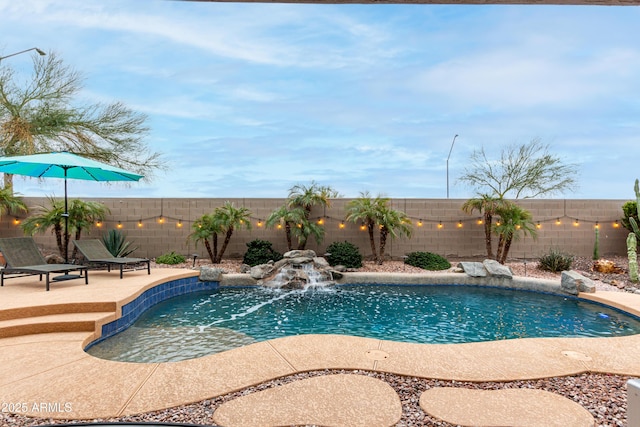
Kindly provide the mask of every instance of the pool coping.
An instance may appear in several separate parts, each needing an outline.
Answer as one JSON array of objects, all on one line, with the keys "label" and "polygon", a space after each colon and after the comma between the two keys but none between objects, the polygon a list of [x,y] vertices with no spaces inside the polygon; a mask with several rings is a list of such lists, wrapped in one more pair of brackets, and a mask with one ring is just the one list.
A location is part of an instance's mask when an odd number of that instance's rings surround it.
[{"label": "pool coping", "polygon": [[[61,419],[88,419],[116,417],[162,409],[212,398],[280,377],[302,372],[329,369],[360,369],[420,377],[464,381],[509,381],[571,375],[587,372],[640,376],[640,366],[636,356],[640,350],[640,335],[612,338],[534,338],[466,344],[415,344],[339,335],[307,335],[279,338],[200,358],[179,362],[145,364],[108,361],[92,357],[83,351],[85,344],[96,338],[97,332],[78,331],[24,335],[0,339],[0,355],[4,362],[0,367],[0,402],[25,402],[25,415]],[[64,289],[54,289],[46,295],[33,290],[38,286],[37,279],[28,279],[28,292],[10,291],[16,297],[9,301],[12,309],[19,309],[19,299],[26,311],[45,308],[49,299],[52,306],[63,304],[65,298],[74,310],[81,301],[94,304],[98,301],[112,303],[120,317],[122,308],[148,290],[168,281],[190,278],[198,273],[190,270],[162,271],[154,269],[152,275],[130,274],[121,281],[106,273],[94,272],[90,286],[64,285]],[[617,292],[597,292],[578,296],[633,313],[640,313],[640,295]],[[420,281],[441,275],[430,275],[421,275]],[[96,320],[96,329],[109,322]],[[379,280],[389,281],[383,274]]]}]

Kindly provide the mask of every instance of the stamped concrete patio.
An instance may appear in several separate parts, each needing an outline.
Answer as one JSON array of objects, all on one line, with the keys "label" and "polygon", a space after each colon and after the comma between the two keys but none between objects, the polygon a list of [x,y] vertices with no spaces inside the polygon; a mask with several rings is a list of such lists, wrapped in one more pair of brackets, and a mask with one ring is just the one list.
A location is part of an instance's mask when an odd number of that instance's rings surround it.
[{"label": "stamped concrete patio", "polygon": [[[107,361],[90,356],[82,348],[99,336],[102,326],[120,317],[122,307],[149,289],[168,281],[196,276],[193,270],[153,269],[150,277],[145,271],[129,272],[120,281],[117,272],[91,271],[88,286],[77,280],[54,283],[50,292],[45,292],[43,283],[35,276],[9,280],[0,290],[0,397],[2,410],[36,417],[87,420],[135,414],[208,399],[276,378],[310,370],[333,369],[354,369],[387,372],[404,375],[461,381],[503,381],[563,376],[586,372],[640,376],[640,335],[615,338],[543,338],[449,345],[413,344],[337,335],[310,335],[286,337],[182,362],[139,364]],[[400,403],[397,395],[385,382],[355,375],[328,375],[301,381],[241,398],[222,405],[213,416],[216,423],[226,426],[304,424],[388,426],[400,420]],[[420,400],[421,407],[427,412],[446,421],[463,425],[594,425],[587,410],[563,397],[545,392],[538,396],[530,390],[514,390],[507,395],[491,391],[472,393],[444,388],[424,393]],[[619,292],[599,292],[580,296],[640,314],[640,296]],[[534,401],[545,401],[545,411],[535,406]]]}]

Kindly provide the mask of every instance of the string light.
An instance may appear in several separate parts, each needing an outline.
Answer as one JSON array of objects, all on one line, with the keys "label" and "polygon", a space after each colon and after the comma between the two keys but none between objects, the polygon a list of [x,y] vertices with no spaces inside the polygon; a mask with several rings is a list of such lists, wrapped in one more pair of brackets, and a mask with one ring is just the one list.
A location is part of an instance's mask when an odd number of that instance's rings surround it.
[{"label": "string light", "polygon": [[444,226],[442,223],[442,221],[440,221],[437,226],[438,229],[442,229]]},{"label": "string light", "polygon": [[594,227],[595,229],[599,229],[600,228],[599,223],[597,220]]},{"label": "string light", "polygon": [[423,226],[423,222],[421,218],[417,223],[418,228],[419,227],[422,227]]},{"label": "string light", "polygon": [[258,228],[259,227],[262,227],[263,225],[263,224],[262,220],[259,219],[257,223]]},{"label": "string light", "polygon": [[182,228],[183,224],[181,219],[179,220],[178,221],[176,225],[177,228]]},{"label": "string light", "polygon": [[561,222],[559,218],[557,218],[555,224],[557,225],[561,225]]},{"label": "string light", "polygon": [[282,224],[278,224],[277,227],[277,229],[282,229]]},{"label": "string light", "polygon": [[163,224],[165,221],[164,217],[161,215],[158,219],[158,223]]},{"label": "string light", "polygon": [[573,224],[573,225],[577,227],[578,225],[579,227],[579,220],[577,219],[576,218]]},{"label": "string light", "polygon": [[13,221],[14,225],[19,225],[21,221],[20,220],[19,218],[15,217]]},{"label": "string light", "polygon": [[463,226],[463,224],[461,220],[460,220],[457,225],[458,228],[462,228]]},{"label": "string light", "polygon": [[477,220],[477,224],[479,225],[482,225],[484,222],[482,218],[480,218]]},{"label": "string light", "polygon": [[345,227],[345,225],[343,221],[341,221],[339,225],[340,230],[341,229],[344,229]]},{"label": "string light", "polygon": [[620,224],[619,224],[618,220],[615,220],[614,224],[613,222],[613,227],[616,228],[618,228]]},{"label": "string light", "polygon": [[123,225],[121,221],[118,221],[117,226],[118,230],[119,229],[123,228]]},{"label": "string light", "polygon": [[318,219],[317,224],[322,225],[324,224],[324,217],[323,219],[322,217]]},{"label": "string light", "polygon": [[536,225],[537,230],[538,229],[541,229],[542,227],[542,226],[539,220]]},{"label": "string light", "polygon": [[366,225],[363,222],[360,226],[360,230],[362,231],[366,231],[367,229]]},{"label": "string light", "polygon": [[95,225],[99,228],[102,227],[102,223],[101,221],[97,221]]},{"label": "string light", "polygon": [[141,219],[138,221],[138,227],[141,228],[143,227],[143,223]]}]

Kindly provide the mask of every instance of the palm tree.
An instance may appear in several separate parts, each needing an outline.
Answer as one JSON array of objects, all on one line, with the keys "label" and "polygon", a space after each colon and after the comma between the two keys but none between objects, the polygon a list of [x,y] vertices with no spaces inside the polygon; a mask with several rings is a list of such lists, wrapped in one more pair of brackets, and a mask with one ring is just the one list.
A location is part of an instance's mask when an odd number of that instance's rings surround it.
[{"label": "palm tree", "polygon": [[64,257],[63,229],[64,231],[64,206],[63,201],[57,200],[53,197],[49,197],[50,207],[39,205],[36,208],[40,213],[31,215],[22,222],[21,227],[25,233],[32,236],[37,233],[44,234],[47,230],[52,229],[52,232],[55,236],[56,242],[60,255]]},{"label": "palm tree", "polygon": [[[50,207],[42,206],[38,206],[39,213],[30,216],[24,220],[21,226],[24,232],[30,235],[38,233],[45,233],[50,228],[55,236],[58,249],[61,257],[66,260],[67,258],[70,235],[73,231],[76,240],[80,239],[82,231],[91,226],[94,222],[104,220],[109,210],[106,206],[98,202],[85,202],[78,199],[71,200],[69,204],[68,215],[68,229],[65,231],[64,210],[64,201],[49,197]],[[75,257],[76,253],[75,248],[72,257]]]},{"label": "palm tree", "polygon": [[537,236],[535,225],[532,220],[532,216],[530,212],[512,203],[498,209],[497,213],[500,217],[500,223],[495,225],[494,230],[499,237],[496,259],[503,265],[506,261],[513,239],[519,239],[520,235],[530,235],[535,239]]},{"label": "palm tree", "polygon": [[382,266],[384,259],[385,249],[388,236],[396,237],[400,235],[406,235],[407,237],[411,237],[412,229],[411,222],[405,213],[386,206],[379,211],[377,220],[380,228],[380,252],[378,258],[378,264]]},{"label": "palm tree", "polygon": [[347,215],[346,220],[362,224],[367,228],[373,260],[377,260],[377,252],[375,242],[374,233],[377,223],[378,215],[382,207],[386,206],[390,199],[385,197],[377,196],[374,200],[371,196],[369,192],[365,191],[360,193],[361,196],[349,202],[346,207]]},{"label": "palm tree", "polygon": [[304,209],[298,207],[296,208],[290,208],[286,205],[283,205],[271,213],[266,222],[267,227],[272,228],[280,224],[284,226],[287,245],[287,247],[290,252],[293,248],[292,239],[293,233],[293,229],[297,227],[297,224],[301,224],[305,217],[305,213]]},{"label": "palm tree", "polygon": [[27,212],[28,210],[27,206],[18,194],[14,194],[13,189],[9,186],[0,189],[0,217],[6,213],[13,214],[20,212]]},{"label": "palm tree", "polygon": [[[347,220],[357,223],[362,223],[367,227],[373,258],[378,264],[382,265],[384,260],[386,244],[388,236],[396,237],[399,235],[405,235],[410,237],[412,230],[410,221],[405,213],[392,209],[389,205],[390,199],[385,197],[379,196],[372,198],[368,192],[361,192],[360,197],[349,202],[346,207],[347,213]],[[378,229],[380,234],[379,241],[379,254],[376,250],[374,231]]]},{"label": "palm tree", "polygon": [[245,228],[249,230],[251,229],[251,224],[250,217],[251,213],[247,208],[243,207],[236,208],[233,204],[227,201],[223,206],[215,209],[213,216],[213,221],[219,226],[220,231],[225,233],[225,238],[219,253],[216,256],[214,263],[220,263],[233,233],[237,229]]},{"label": "palm tree", "polygon": [[[75,235],[75,240],[80,240],[81,236],[83,230],[88,228],[97,221],[104,221],[106,215],[111,211],[103,204],[98,202],[86,201],[75,199],[70,202],[68,211],[69,217],[69,231],[65,235],[65,239],[64,243],[65,247],[65,253],[68,253],[69,237],[72,231]],[[77,255],[77,248],[74,246],[71,259],[75,259]]]},{"label": "palm tree", "polygon": [[[188,237],[188,239],[193,240],[197,246],[198,242],[203,242],[212,263],[215,263],[215,261],[217,250],[217,235],[221,230],[221,228],[215,221],[212,214],[206,214],[196,219],[192,225],[192,231]],[[211,242],[209,239],[213,239],[213,248]]]},{"label": "palm tree", "polygon": [[297,184],[290,188],[286,207],[291,210],[298,209],[302,209],[303,214],[303,218],[296,223],[296,228],[290,228],[291,234],[298,238],[298,249],[305,249],[309,237],[313,236],[318,244],[321,243],[324,237],[324,230],[312,221],[310,219],[312,208],[315,206],[330,207],[330,199],[339,197],[339,193],[329,186],[322,186],[313,181],[308,186]]},{"label": "palm tree", "polygon": [[486,194],[483,194],[478,197],[469,199],[463,204],[462,209],[465,213],[470,214],[477,211],[483,215],[483,220],[485,236],[485,242],[487,257],[490,259],[497,259],[493,254],[492,244],[493,222],[493,217],[497,214],[497,210],[510,204],[510,202],[504,199],[498,197],[490,196]]}]

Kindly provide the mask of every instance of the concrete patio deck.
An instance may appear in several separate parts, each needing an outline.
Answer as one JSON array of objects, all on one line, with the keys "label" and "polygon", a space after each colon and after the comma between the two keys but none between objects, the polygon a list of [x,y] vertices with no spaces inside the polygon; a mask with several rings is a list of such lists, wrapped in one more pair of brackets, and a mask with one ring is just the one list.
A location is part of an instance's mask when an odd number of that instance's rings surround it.
[{"label": "concrete patio deck", "polygon": [[[337,335],[310,335],[286,337],[182,362],[141,364],[107,361],[90,356],[82,349],[100,335],[101,326],[118,318],[122,307],[148,289],[171,280],[198,275],[193,270],[153,269],[150,276],[145,271],[129,272],[120,280],[117,272],[91,271],[88,286],[79,280],[52,283],[51,291],[46,292],[36,276],[8,280],[0,291],[0,401],[7,409],[11,403],[14,412],[37,417],[86,420],[114,417],[162,409],[215,397],[276,378],[305,371],[327,369],[360,369],[421,377],[462,381],[502,381],[570,375],[585,372],[610,373],[640,377],[640,335],[612,338],[539,338],[465,344],[413,344]],[[377,408],[388,408],[391,413],[379,414],[368,425],[392,425],[398,416],[392,395],[381,388],[336,376],[335,383],[319,388],[311,382],[305,393],[350,383]],[[640,296],[613,291],[579,296],[640,314]],[[355,398],[344,397],[333,410],[337,420],[321,418],[326,425],[345,425],[338,416],[354,409]],[[310,411],[324,411],[321,406],[310,404]],[[316,419],[307,414],[295,422]],[[225,418],[227,425],[242,425]],[[291,417],[280,420],[286,423],[292,423]],[[225,409],[226,418],[234,413]],[[495,397],[487,394],[488,402]],[[511,410],[522,411],[517,405]]]}]

